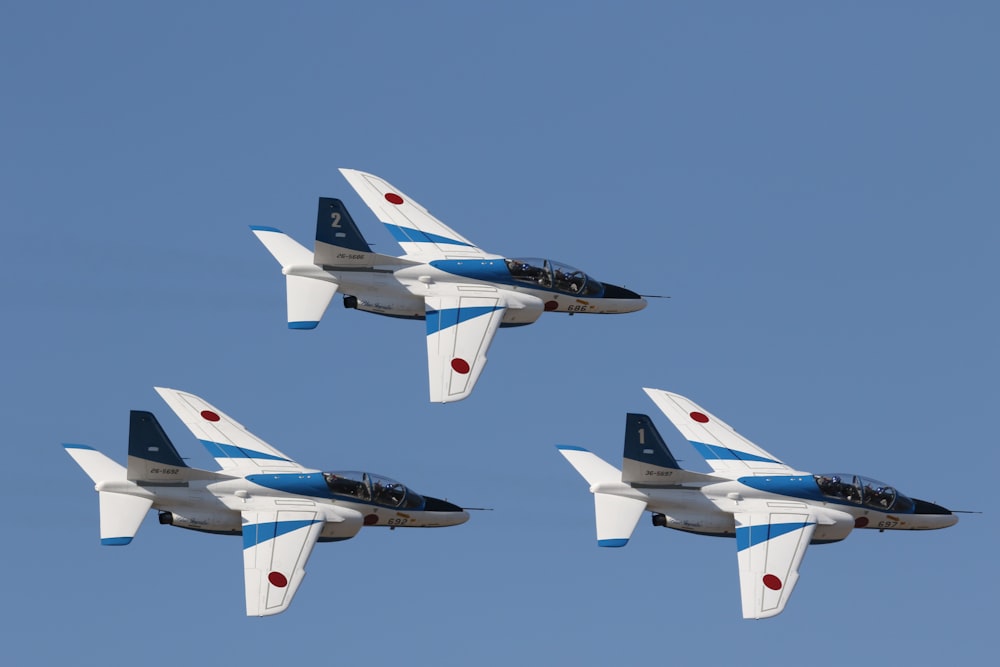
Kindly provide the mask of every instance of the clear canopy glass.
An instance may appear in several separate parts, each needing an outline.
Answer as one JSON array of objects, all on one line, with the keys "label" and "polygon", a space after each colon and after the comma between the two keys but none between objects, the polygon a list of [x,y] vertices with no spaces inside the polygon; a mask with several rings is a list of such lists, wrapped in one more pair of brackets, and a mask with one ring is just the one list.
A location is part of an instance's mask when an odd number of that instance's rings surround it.
[{"label": "clear canopy glass", "polygon": [[891,511],[903,513],[912,511],[914,504],[912,500],[889,485],[879,481],[858,475],[838,473],[833,473],[813,476],[821,492],[828,497],[868,507],[883,512]]},{"label": "clear canopy glass", "polygon": [[542,287],[574,295],[597,297],[601,295],[604,289],[602,284],[582,271],[571,266],[550,260],[535,258],[518,258],[504,260],[514,281],[529,283]]},{"label": "clear canopy glass", "polygon": [[419,509],[425,505],[424,498],[399,482],[383,476],[357,471],[323,472],[327,486],[332,494],[392,508]]}]

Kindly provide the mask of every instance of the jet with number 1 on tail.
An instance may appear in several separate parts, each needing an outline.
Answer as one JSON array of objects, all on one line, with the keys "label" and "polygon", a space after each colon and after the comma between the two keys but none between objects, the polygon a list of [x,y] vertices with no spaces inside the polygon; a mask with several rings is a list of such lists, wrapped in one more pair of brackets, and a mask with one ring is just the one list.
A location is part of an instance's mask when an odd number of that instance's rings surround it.
[{"label": "jet with number 1 on tail", "polygon": [[242,535],[247,616],[272,616],[288,608],[304,576],[306,563],[316,543],[352,539],[364,526],[441,527],[462,524],[470,518],[464,509],[446,501],[419,494],[391,479],[369,473],[349,471],[325,472],[304,467],[251,433],[235,420],[197,396],[172,389],[155,389],[213,456],[221,469],[215,472],[187,466],[151,412],[131,411],[127,466],[123,466],[88,445],[64,444],[66,451],[93,481],[99,494],[101,545],[127,545],[132,541],[149,509],[157,509],[160,524],[223,535]]},{"label": "jet with number 1 on tail", "polygon": [[841,541],[857,528],[885,530],[927,530],[945,528],[958,522],[954,513],[934,503],[910,498],[884,483],[853,474],[812,474],[794,469],[735,432],[730,426],[683,396],[656,389],[644,390],[712,469],[711,475],[681,468],[647,415],[627,414],[623,469],[619,469],[579,446],[557,446],[560,452],[588,482],[594,497],[598,546],[624,547],[645,510],[651,512],[653,525],[698,534],[736,538],[743,617],[754,620],[781,614],[799,578],[798,570],[808,545]]},{"label": "jet with number 1 on tail", "polygon": [[252,226],[251,230],[281,265],[286,279],[287,316],[289,329],[314,329],[337,291],[342,294],[344,307],[397,318],[425,320],[430,394],[431,402],[453,402],[469,397],[486,363],[486,355],[497,328],[532,324],[544,311],[577,314],[610,314],[634,312],[647,306],[644,297],[630,290],[597,280],[577,268],[545,259],[504,257],[484,251],[430,214],[424,207],[381,178],[358,170],[339,170],[406,253],[397,257],[373,252],[340,199],[319,199],[315,244],[312,252],[274,227]]}]

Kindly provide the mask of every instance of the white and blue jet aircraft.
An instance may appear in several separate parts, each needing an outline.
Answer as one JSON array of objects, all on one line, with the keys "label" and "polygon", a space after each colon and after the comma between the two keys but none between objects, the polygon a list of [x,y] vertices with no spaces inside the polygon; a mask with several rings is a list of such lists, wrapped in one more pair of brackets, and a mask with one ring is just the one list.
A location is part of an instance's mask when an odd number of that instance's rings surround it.
[{"label": "white and blue jet aircraft", "polygon": [[887,484],[853,474],[813,474],[796,470],[736,433],[731,427],[685,397],[648,387],[645,391],[712,469],[712,475],[681,469],[648,416],[627,414],[623,467],[621,471],[585,449],[573,446],[557,446],[561,453],[588,482],[595,501],[597,538],[599,546],[618,547],[626,545],[643,511],[651,511],[653,525],[699,534],[736,537],[743,618],[758,619],[778,615],[784,608],[798,579],[799,566],[808,545],[843,541],[855,527],[883,530],[931,530],[955,525],[957,518],[952,512],[936,504],[908,497]]},{"label": "white and blue jet aircraft", "polygon": [[278,261],[286,278],[287,314],[289,329],[314,329],[339,290],[345,307],[392,317],[425,320],[431,401],[444,403],[465,399],[471,392],[486,362],[486,355],[497,328],[533,324],[543,312],[609,314],[634,312],[647,306],[644,298],[631,290],[599,281],[573,267],[545,259],[511,259],[485,252],[430,214],[426,209],[378,176],[350,169],[339,170],[406,253],[398,257],[373,253],[340,199],[319,198],[315,246],[312,252],[276,228],[253,226],[252,231]]},{"label": "white and blue jet aircraft", "polygon": [[305,565],[316,542],[342,541],[354,537],[363,526],[414,527],[439,527],[463,524],[470,517],[464,509],[447,501],[421,495],[389,478],[362,472],[325,472],[304,467],[261,440],[232,418],[197,396],[172,389],[155,389],[217,461],[222,470],[212,471],[189,467],[181,458],[153,414],[142,410],[130,412],[128,463],[124,467],[88,445],[64,444],[65,449],[95,483],[99,498],[101,544],[129,545],[149,509],[159,510],[159,523],[214,534],[242,535],[247,616],[265,616],[280,613],[289,606],[305,574]]}]

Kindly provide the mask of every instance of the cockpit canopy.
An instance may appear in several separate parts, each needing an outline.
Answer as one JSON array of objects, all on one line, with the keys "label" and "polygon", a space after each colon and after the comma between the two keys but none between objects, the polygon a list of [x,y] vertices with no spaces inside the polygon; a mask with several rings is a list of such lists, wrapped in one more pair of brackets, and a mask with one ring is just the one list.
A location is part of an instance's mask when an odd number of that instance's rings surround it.
[{"label": "cockpit canopy", "polygon": [[389,478],[369,473],[353,471],[323,472],[327,486],[332,494],[363,502],[394,508],[418,510],[423,508],[425,504],[424,498],[404,485]]},{"label": "cockpit canopy", "polygon": [[508,270],[515,281],[522,282],[574,295],[598,297],[604,293],[604,286],[598,281],[590,277],[582,271],[571,266],[545,259],[533,258],[505,259]]},{"label": "cockpit canopy", "polygon": [[820,490],[825,496],[859,505],[863,505],[878,511],[889,512],[907,513],[913,511],[914,503],[911,499],[895,490],[892,486],[876,480],[857,475],[838,473],[813,475]]}]

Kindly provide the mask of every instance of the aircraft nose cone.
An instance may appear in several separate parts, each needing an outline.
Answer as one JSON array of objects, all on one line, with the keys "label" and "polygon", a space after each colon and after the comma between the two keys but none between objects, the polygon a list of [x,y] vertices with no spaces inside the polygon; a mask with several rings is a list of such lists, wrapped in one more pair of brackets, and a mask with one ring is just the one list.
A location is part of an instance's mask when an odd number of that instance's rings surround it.
[{"label": "aircraft nose cone", "polygon": [[924,521],[931,523],[933,528],[942,528],[952,526],[958,522],[958,517],[948,509],[934,503],[917,499],[912,499],[915,505],[914,509],[914,513],[921,516]]},{"label": "aircraft nose cone", "polygon": [[623,287],[607,283],[602,283],[604,287],[603,299],[615,299],[633,302],[628,310],[623,310],[623,312],[631,312],[640,310],[646,307],[647,303],[646,299],[639,294],[633,291]]},{"label": "aircraft nose cone", "polygon": [[467,522],[469,518],[469,513],[459,506],[445,500],[424,496],[425,504],[423,511],[441,513],[443,519],[447,519],[447,525],[458,525]]}]

